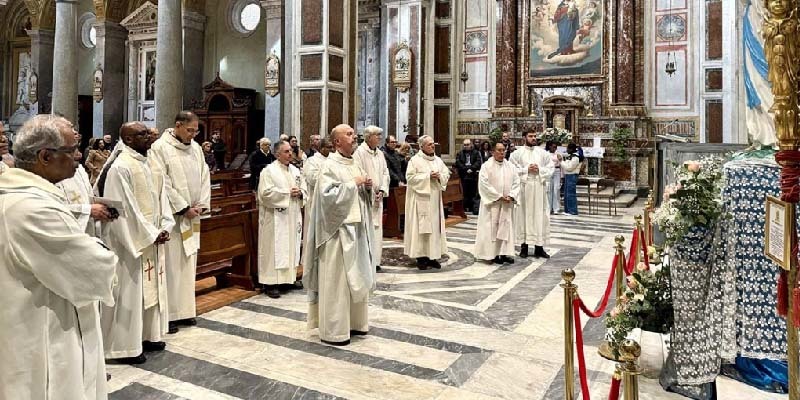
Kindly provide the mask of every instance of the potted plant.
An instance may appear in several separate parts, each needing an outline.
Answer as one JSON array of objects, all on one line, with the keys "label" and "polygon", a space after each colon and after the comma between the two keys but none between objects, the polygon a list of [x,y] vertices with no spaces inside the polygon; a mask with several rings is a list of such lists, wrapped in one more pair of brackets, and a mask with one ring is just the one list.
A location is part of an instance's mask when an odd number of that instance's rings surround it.
[{"label": "potted plant", "polygon": [[628,127],[621,127],[613,129],[612,133],[611,146],[611,152],[612,160],[618,162],[623,163],[628,161],[629,157],[627,149],[629,141],[634,138],[632,129]]},{"label": "potted plant", "polygon": [[555,128],[550,127],[545,129],[538,139],[539,143],[554,142],[560,144],[566,145],[571,141],[572,137],[572,133],[565,129]]}]

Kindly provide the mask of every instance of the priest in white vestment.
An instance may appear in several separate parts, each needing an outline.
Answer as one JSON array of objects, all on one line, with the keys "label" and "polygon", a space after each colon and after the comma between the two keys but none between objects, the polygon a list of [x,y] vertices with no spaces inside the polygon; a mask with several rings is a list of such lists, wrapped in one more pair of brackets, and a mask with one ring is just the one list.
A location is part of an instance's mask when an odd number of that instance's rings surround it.
[{"label": "priest in white vestment", "polygon": [[2,123],[0,123],[0,175],[14,164],[7,160],[7,155],[9,155],[9,148],[8,139],[5,135],[2,128]]},{"label": "priest in white vestment", "polygon": [[0,363],[0,399],[40,399],[91,400],[107,398],[106,375],[97,310],[98,302],[113,305],[112,289],[118,257],[98,240],[87,235],[68,207],[62,191],[54,184],[72,176],[76,167],[74,158],[78,151],[71,125],[67,120],[49,115],[38,115],[26,122],[17,134],[14,146],[18,167],[6,170],[0,179],[0,298]]},{"label": "priest in white vestment", "polygon": [[482,165],[478,178],[478,188],[481,200],[474,254],[477,259],[491,260],[496,264],[511,264],[515,261],[511,256],[514,252],[515,237],[514,226],[514,211],[520,191],[520,179],[515,166],[505,159],[505,145],[500,141],[493,148],[492,159],[487,161]]},{"label": "priest in white vestment", "polygon": [[117,267],[118,286],[114,292],[116,304],[112,307],[103,307],[101,315],[106,358],[130,364],[140,364],[146,361],[144,351],[162,351],[165,345],[161,338],[167,331],[168,314],[167,279],[164,262],[164,243],[170,239],[169,232],[174,224],[171,214],[163,180],[159,175],[153,173],[146,155],[152,141],[148,128],[140,122],[125,123],[120,130],[121,151],[104,173],[107,174],[98,189],[104,197],[123,202],[120,219],[103,225],[103,236],[110,247],[117,253],[119,260]]},{"label": "priest in white vestment", "polygon": [[175,225],[169,234],[173,238],[166,246],[170,333],[176,333],[179,325],[194,325],[196,313],[195,294],[195,282],[198,250],[200,246],[200,215],[205,211],[210,209],[210,175],[201,146],[194,139],[198,132],[198,118],[193,112],[182,111],[175,117],[175,128],[167,129],[153,145],[149,155],[154,161],[155,173],[163,176],[175,221]]},{"label": "priest in white vestment", "polygon": [[328,138],[322,138],[320,141],[319,151],[315,153],[310,157],[308,157],[303,166],[302,172],[308,189],[308,199],[313,198],[313,194],[319,172],[329,154],[335,150],[333,146]]},{"label": "priest in white vestment", "polygon": [[352,335],[366,335],[368,330],[368,301],[375,284],[374,264],[372,254],[373,227],[372,220],[373,183],[364,171],[353,159],[355,133],[349,125],[339,125],[333,129],[330,137],[337,151],[329,155],[320,172],[313,198],[310,203],[311,211],[308,233],[304,241],[303,262],[305,269],[303,283],[308,291],[309,301],[308,325],[310,329],[318,327],[320,339],[324,342],[333,345],[348,345]]},{"label": "priest in white vestment", "polygon": [[435,147],[433,138],[427,135],[419,138],[420,151],[415,154],[409,161],[406,174],[407,186],[405,205],[404,251],[407,256],[417,259],[417,266],[421,271],[430,268],[440,269],[441,265],[438,261],[447,251],[444,211],[442,195],[446,189],[450,175],[450,171],[440,157],[436,156],[434,151]]},{"label": "priest in white vestment", "polygon": [[373,257],[376,271],[381,271],[380,265],[382,257],[383,233],[382,225],[383,223],[383,206],[384,198],[388,196],[390,176],[384,153],[378,147],[383,131],[380,127],[369,125],[364,130],[364,142],[360,144],[353,154],[353,158],[367,174],[372,181],[374,186],[375,198],[372,203],[372,221],[374,230]]},{"label": "priest in white vestment", "polygon": [[521,244],[521,250],[520,257],[525,258],[529,256],[528,245],[532,243],[535,247],[533,254],[536,258],[549,258],[543,247],[549,243],[549,206],[547,198],[548,192],[547,185],[554,172],[551,155],[537,144],[536,133],[530,130],[525,137],[525,146],[518,148],[511,155],[510,160],[517,168],[521,182],[521,186],[519,202],[520,206],[516,208],[515,215],[516,222],[515,227],[517,239]]},{"label": "priest in white vestment", "polygon": [[273,151],[277,159],[262,170],[257,191],[257,199],[259,207],[258,280],[264,287],[265,294],[271,298],[280,298],[279,285],[293,284],[297,279],[297,273],[301,258],[301,247],[303,231],[302,209],[305,205],[308,193],[305,181],[299,169],[292,165],[292,149],[288,142],[280,141],[275,144]]}]

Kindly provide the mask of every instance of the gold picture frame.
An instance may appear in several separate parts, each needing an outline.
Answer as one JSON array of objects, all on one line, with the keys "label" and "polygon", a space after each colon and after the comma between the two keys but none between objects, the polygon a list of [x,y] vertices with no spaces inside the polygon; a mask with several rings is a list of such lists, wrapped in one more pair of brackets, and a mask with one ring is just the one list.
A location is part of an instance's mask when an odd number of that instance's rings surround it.
[{"label": "gold picture frame", "polygon": [[266,58],[265,65],[265,91],[269,96],[274,97],[280,93],[280,59],[274,52]]},{"label": "gold picture frame", "polygon": [[399,91],[404,92],[408,91],[411,88],[413,76],[413,54],[408,44],[404,41],[399,44],[393,53],[391,61],[392,71],[392,83]]},{"label": "gold picture frame", "polygon": [[785,202],[774,196],[767,196],[765,203],[766,214],[764,235],[765,241],[764,254],[786,271],[791,268],[791,253],[793,244],[792,235],[794,231],[791,227],[795,217],[794,215],[795,211],[793,204]]}]

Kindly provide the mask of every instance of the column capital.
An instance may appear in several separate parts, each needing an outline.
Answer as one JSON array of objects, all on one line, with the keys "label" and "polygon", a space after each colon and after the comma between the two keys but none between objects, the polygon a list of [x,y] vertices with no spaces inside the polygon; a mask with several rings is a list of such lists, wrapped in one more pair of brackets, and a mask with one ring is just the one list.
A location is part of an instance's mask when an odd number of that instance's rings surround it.
[{"label": "column capital", "polygon": [[57,4],[62,3],[69,4],[77,6],[79,1],[77,0],[55,0],[56,5]]},{"label": "column capital", "polygon": [[266,14],[266,19],[276,19],[281,18],[282,14],[282,10],[283,2],[282,0],[262,0],[260,3],[261,7],[265,10]]},{"label": "column capital", "polygon": [[99,21],[94,24],[95,29],[97,37],[102,37],[126,40],[128,35],[128,30],[124,27],[118,23],[107,20],[103,21]]},{"label": "column capital", "polygon": [[55,30],[47,29],[29,29],[31,30],[26,30],[26,32],[33,42],[44,44],[54,44]]},{"label": "column capital", "polygon": [[205,28],[205,24],[208,18],[204,15],[194,11],[184,11],[182,15],[183,25],[184,29],[192,29],[200,32],[204,32]]}]

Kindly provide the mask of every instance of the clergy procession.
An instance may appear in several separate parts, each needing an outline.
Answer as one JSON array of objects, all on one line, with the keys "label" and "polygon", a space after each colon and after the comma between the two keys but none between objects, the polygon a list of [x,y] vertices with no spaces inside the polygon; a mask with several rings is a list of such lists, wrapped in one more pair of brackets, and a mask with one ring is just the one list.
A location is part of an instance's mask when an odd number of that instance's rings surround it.
[{"label": "clergy procession", "polygon": [[[93,186],[85,169],[78,164],[80,135],[69,121],[57,115],[36,115],[21,128],[13,145],[14,167],[0,169],[1,285],[5,307],[0,312],[0,399],[106,399],[105,363],[139,365],[147,363],[147,354],[166,350],[165,336],[196,324],[195,282],[202,220],[211,212],[211,172],[201,145],[195,139],[199,129],[197,115],[183,110],[175,116],[174,126],[159,134],[140,122],[125,123]],[[347,346],[353,337],[369,335],[369,304],[382,264],[385,209],[390,191],[389,157],[393,160],[396,140],[387,152],[381,127],[369,126],[363,130],[363,143],[350,125],[338,125],[326,137],[315,140],[308,153],[299,150],[296,138],[261,144],[259,151],[274,160],[260,170],[255,191],[258,208],[257,277],[263,294],[273,300],[290,290],[305,290],[308,304],[307,328],[318,331],[319,340],[326,345]],[[528,245],[534,245],[532,256],[546,258],[549,230],[547,183],[553,173],[550,156],[537,145],[536,132],[527,132],[524,145],[508,155],[508,140],[492,143],[490,160],[477,153],[467,164],[478,173],[475,201],[479,203],[475,258],[501,266],[514,263],[515,245],[521,245],[520,257],[528,257]],[[436,153],[433,137],[424,135],[418,139],[416,153],[396,165],[405,177],[395,183],[406,190],[402,250],[419,271],[440,270],[448,249],[444,196],[452,171]]]}]

